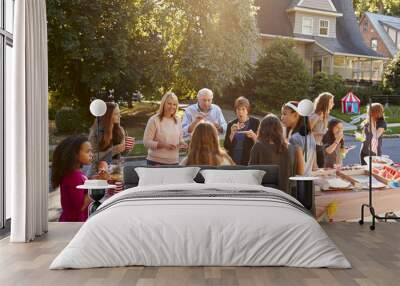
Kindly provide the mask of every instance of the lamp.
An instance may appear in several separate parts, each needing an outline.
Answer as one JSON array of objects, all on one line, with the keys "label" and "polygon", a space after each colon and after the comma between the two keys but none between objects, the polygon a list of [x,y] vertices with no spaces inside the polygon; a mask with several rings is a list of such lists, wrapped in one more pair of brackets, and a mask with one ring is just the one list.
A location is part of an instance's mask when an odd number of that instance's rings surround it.
[{"label": "lamp", "polygon": [[105,114],[107,110],[107,106],[105,102],[104,101],[99,99],[95,99],[95,100],[91,102],[90,107],[90,111],[92,115],[96,117],[96,121],[97,129],[96,133],[97,133],[96,139],[97,149],[97,165],[99,162],[99,125],[100,117],[104,115]]},{"label": "lamp", "polygon": [[97,99],[95,99],[95,100],[91,102],[90,107],[90,111],[92,115],[96,117],[100,117],[104,115],[106,112],[107,108],[106,104],[103,100]]},{"label": "lamp", "polygon": [[305,135],[305,141],[304,154],[305,162],[307,162],[307,132],[308,130],[307,117],[311,115],[314,111],[314,105],[312,101],[307,99],[304,99],[299,102],[297,110],[299,114],[300,115],[304,117]]}]

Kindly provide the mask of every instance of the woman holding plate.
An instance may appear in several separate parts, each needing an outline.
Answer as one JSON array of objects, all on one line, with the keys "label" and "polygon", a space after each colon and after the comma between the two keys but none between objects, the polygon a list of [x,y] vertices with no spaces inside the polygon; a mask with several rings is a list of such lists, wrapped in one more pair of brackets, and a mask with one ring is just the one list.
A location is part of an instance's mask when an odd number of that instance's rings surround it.
[{"label": "woman holding plate", "polygon": [[240,97],[235,100],[235,105],[234,105],[237,118],[229,122],[227,127],[227,131],[224,142],[224,147],[227,151],[229,155],[237,165],[248,165],[250,157],[250,152],[255,143],[257,139],[257,131],[260,123],[259,120],[253,117],[249,116],[250,110],[250,103],[248,99],[244,97]]}]

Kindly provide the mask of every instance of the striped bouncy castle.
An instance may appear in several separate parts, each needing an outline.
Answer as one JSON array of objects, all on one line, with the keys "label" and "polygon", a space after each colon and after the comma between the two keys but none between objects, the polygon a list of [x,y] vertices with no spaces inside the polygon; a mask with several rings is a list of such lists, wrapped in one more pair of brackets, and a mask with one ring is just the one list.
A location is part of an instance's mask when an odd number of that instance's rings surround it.
[{"label": "striped bouncy castle", "polygon": [[346,94],[346,96],[341,99],[342,111],[344,113],[360,114],[360,100],[354,93],[350,92]]}]

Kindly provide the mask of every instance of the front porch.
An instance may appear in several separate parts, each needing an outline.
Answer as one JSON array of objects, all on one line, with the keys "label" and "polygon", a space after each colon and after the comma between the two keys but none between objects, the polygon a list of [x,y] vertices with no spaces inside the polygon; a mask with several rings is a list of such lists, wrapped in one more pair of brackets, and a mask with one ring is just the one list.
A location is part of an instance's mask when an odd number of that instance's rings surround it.
[{"label": "front porch", "polygon": [[369,81],[374,82],[381,81],[383,76],[385,63],[384,59],[371,58],[351,55],[326,54],[324,55],[316,55],[312,56],[312,74],[322,71],[328,74],[339,74],[344,80],[351,81]]}]

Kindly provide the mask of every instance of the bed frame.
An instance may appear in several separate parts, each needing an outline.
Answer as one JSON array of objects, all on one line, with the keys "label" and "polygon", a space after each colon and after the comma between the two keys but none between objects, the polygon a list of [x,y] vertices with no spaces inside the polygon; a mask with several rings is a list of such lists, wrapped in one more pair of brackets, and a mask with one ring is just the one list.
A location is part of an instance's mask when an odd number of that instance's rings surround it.
[{"label": "bed frame", "polygon": [[[262,186],[269,187],[279,189],[279,166],[275,165],[264,165],[244,166],[240,166],[220,166],[216,167],[210,166],[198,166],[202,170],[206,169],[229,170],[262,170],[266,172],[262,180]],[[138,186],[139,178],[135,170],[138,167],[143,167],[135,165],[133,162],[126,162],[124,168],[123,172],[124,176],[124,188],[126,189]],[[195,182],[200,183],[204,183],[204,178],[199,172],[195,179]],[[181,168],[186,166],[160,166],[158,167],[146,167],[149,168]]]}]

